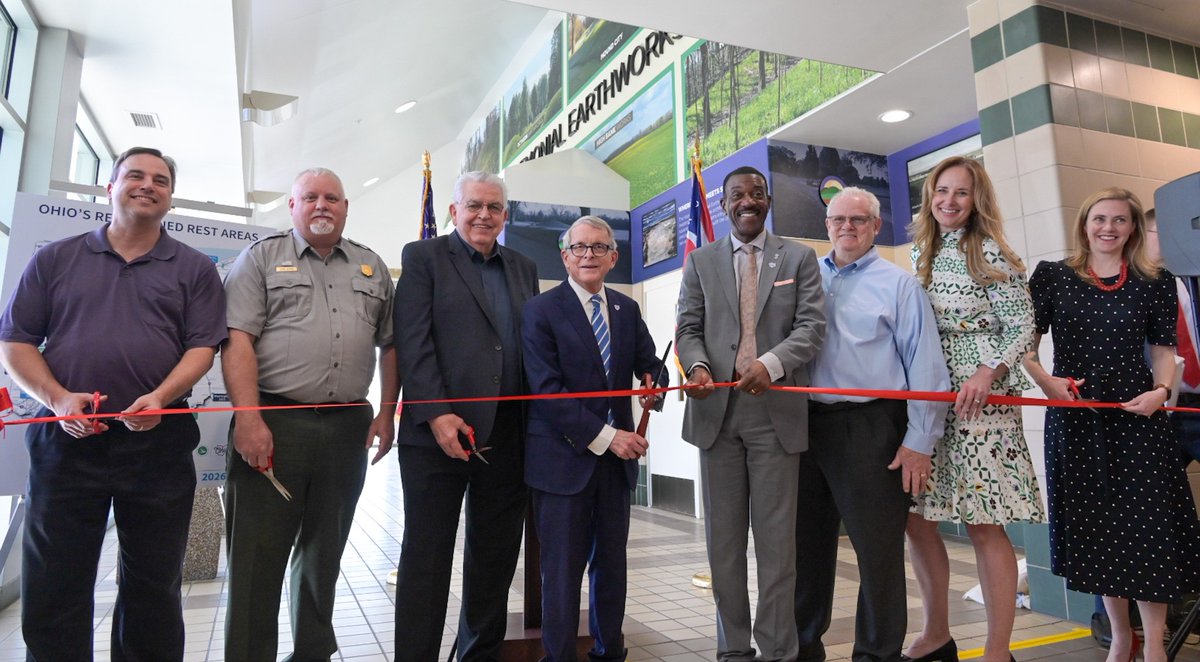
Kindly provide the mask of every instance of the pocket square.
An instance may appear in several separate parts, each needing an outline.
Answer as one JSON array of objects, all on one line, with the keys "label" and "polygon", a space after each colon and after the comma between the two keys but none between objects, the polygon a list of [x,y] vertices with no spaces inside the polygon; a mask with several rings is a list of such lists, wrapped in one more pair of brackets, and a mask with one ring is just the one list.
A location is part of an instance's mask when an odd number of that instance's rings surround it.
[{"label": "pocket square", "polygon": [[777,287],[787,285],[794,283],[795,278],[791,278],[786,280],[776,281],[773,284],[774,287]]}]

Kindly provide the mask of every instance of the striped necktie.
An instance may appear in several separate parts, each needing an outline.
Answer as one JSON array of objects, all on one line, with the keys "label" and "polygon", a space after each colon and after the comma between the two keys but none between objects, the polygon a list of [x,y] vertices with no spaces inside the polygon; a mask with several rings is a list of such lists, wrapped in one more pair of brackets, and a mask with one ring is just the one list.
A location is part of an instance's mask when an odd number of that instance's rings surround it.
[{"label": "striped necktie", "polygon": [[[604,367],[607,380],[611,385],[612,358],[610,338],[608,326],[601,312],[602,300],[599,294],[593,294],[588,301],[592,302],[593,308],[590,321],[594,335],[596,339]],[[610,406],[605,422],[610,425],[614,425],[614,417]]]},{"label": "striped necktie", "polygon": [[612,370],[610,339],[608,326],[601,312],[602,300],[599,294],[595,294],[589,299],[593,306],[590,322],[594,333],[605,370],[606,376],[610,375]]}]

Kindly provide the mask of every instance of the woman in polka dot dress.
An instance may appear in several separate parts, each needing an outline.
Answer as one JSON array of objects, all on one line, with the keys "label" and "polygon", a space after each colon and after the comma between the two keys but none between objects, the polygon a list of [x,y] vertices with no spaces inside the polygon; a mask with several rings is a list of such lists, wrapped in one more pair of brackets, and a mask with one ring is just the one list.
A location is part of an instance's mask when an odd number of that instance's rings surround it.
[{"label": "woman in polka dot dress", "polygon": [[1022,262],[1006,241],[992,182],[979,162],[954,156],[939,163],[925,181],[921,207],[913,226],[913,259],[917,278],[926,288],[934,309],[944,354],[958,398],[947,417],[945,433],[934,452],[927,493],[917,497],[906,524],[909,549],[923,600],[924,626],[901,659],[924,662],[958,660],[955,642],[950,636],[948,608],[949,566],[946,548],[938,532],[938,521],[964,523],[975,550],[986,607],[988,631],[983,658],[986,662],[1004,662],[1011,659],[1009,648],[1015,613],[1017,560],[1003,525],[1016,521],[1043,522],[1044,512],[1031,457],[1024,438],[1020,407],[986,404],[988,393],[1017,395],[1031,386],[1019,366],[1032,341],[1033,311]]},{"label": "woman in polka dot dress", "polygon": [[[1108,661],[1131,660],[1133,644],[1128,615],[1128,600],[1136,600],[1145,632],[1145,659],[1150,662],[1166,661],[1163,637],[1167,604],[1200,588],[1200,527],[1172,429],[1160,408],[1169,397],[1174,371],[1177,308],[1174,281],[1145,251],[1146,233],[1141,202],[1127,189],[1109,188],[1092,195],[1082,206],[1075,222],[1075,249],[1065,261],[1040,263],[1030,281],[1036,316],[1035,347],[1024,364],[1048,398],[1056,399],[1082,398],[1122,403],[1120,409],[1051,408],[1047,411],[1045,448],[1050,515],[1051,568],[1073,590],[1102,595],[1113,635]],[[1039,363],[1036,348],[1042,334],[1053,331],[1053,376]],[[1149,342],[1150,366],[1144,356]]]}]

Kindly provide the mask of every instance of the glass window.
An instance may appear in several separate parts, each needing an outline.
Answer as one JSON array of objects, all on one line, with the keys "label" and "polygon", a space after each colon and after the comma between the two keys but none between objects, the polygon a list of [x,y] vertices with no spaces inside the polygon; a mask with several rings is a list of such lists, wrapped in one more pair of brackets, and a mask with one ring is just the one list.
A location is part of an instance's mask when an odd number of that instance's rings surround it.
[{"label": "glass window", "polygon": [[2,2],[0,2],[0,50],[0,87],[5,97],[8,97],[11,74],[15,49],[17,28],[15,23]]},{"label": "glass window", "polygon": [[[70,181],[74,183],[94,186],[98,184],[100,160],[98,155],[77,124],[74,134]],[[80,194],[70,194],[69,197],[90,201],[94,201],[94,196],[87,196]]]}]

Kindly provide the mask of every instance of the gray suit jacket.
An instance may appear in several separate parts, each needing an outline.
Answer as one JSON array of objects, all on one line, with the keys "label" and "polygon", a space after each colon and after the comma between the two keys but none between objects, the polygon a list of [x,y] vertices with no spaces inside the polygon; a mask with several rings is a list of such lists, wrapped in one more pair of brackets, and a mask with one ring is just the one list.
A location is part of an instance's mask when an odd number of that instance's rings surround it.
[{"label": "gray suit jacket", "polygon": [[[807,246],[767,233],[758,291],[756,338],[758,354],[773,352],[781,361],[785,375],[774,384],[790,386],[809,386],[808,364],[819,351],[825,328],[821,279],[815,252]],[[677,311],[676,347],[684,370],[699,362],[707,364],[715,382],[728,381],[733,374],[740,329],[737,283],[735,279],[732,242],[726,237],[695,250],[687,256]],[[807,397],[799,394],[771,391],[763,395],[778,438],[788,452],[800,452],[807,449]],[[712,446],[724,420],[730,389],[720,388],[703,400],[687,399],[682,437],[703,450]]]}]

